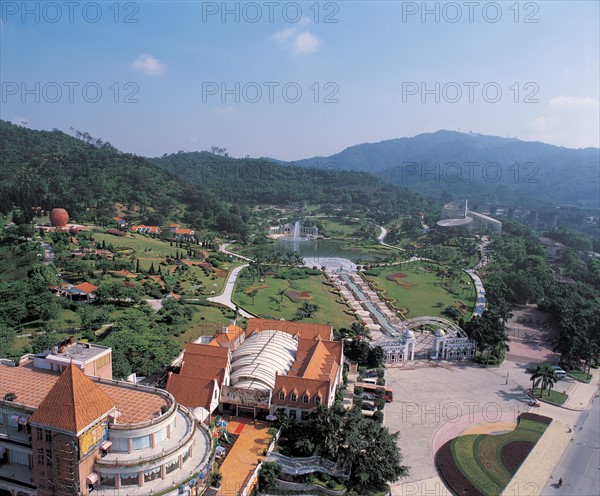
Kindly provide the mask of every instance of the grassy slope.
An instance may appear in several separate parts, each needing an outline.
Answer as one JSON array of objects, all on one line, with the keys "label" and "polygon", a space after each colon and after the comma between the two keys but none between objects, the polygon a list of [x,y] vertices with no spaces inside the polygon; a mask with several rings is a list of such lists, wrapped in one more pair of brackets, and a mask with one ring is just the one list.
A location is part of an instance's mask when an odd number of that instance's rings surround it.
[{"label": "grassy slope", "polygon": [[[349,308],[335,301],[340,297],[328,291],[332,288],[323,284],[324,276],[310,276],[309,278],[292,281],[298,292],[309,291],[312,298],[308,300],[301,300],[297,303],[293,303],[287,296],[283,296],[280,306],[270,298],[281,299],[280,291],[291,289],[286,280],[267,277],[264,282],[254,281],[247,279],[239,279],[234,294],[234,301],[240,306],[257,315],[267,315],[287,320],[291,320],[304,301],[309,301],[318,305],[321,309],[311,318],[302,321],[329,324],[336,328],[348,326],[355,318],[343,312]],[[252,287],[259,288],[266,285],[267,288],[259,289],[254,299],[244,292]]]},{"label": "grassy slope", "polygon": [[[434,272],[424,271],[421,264],[406,264],[383,268],[379,276],[367,276],[368,281],[376,282],[386,290],[385,296],[392,298],[397,302],[396,306],[410,309],[406,317],[411,318],[419,316],[445,316],[442,312],[447,306],[454,305],[458,299],[467,305],[466,319],[470,318],[475,304],[475,298],[472,291],[468,293],[460,289],[462,283],[466,289],[466,283],[470,283],[469,287],[473,287],[470,277],[463,273],[460,282],[452,284],[460,291],[458,296],[452,295],[442,286],[441,279]],[[396,282],[388,280],[385,276],[396,273],[405,273],[407,277],[400,279],[401,283],[411,284],[410,288],[403,287]],[[436,306],[436,302],[441,302],[442,306]]]}]

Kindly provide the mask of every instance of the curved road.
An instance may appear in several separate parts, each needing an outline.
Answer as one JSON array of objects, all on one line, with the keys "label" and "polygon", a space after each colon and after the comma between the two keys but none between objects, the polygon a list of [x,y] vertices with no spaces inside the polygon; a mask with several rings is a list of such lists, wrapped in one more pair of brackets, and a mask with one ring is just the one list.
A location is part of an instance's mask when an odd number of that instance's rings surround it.
[{"label": "curved road", "polygon": [[[223,291],[220,295],[213,297],[209,297],[207,301],[218,303],[226,306],[232,309],[236,309],[236,305],[232,301],[232,297],[236,282],[240,272],[250,264],[244,264],[232,270],[224,286]],[[255,316],[240,308],[239,309],[239,313],[242,317],[251,318]]]}]

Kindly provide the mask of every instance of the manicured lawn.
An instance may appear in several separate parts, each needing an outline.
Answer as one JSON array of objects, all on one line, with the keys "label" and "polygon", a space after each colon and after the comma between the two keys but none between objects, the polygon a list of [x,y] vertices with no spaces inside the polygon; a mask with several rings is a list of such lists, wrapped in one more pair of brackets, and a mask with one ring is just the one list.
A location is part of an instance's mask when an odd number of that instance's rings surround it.
[{"label": "manicured lawn", "polygon": [[[135,250],[135,255],[141,259],[146,258],[154,258],[161,259],[170,256],[174,257],[178,251],[185,251],[185,249],[181,249],[175,246],[171,247],[168,242],[155,238],[138,234],[128,234],[125,236],[117,236],[101,232],[94,231],[93,234],[95,242],[100,242],[105,241],[106,245],[112,244],[114,248],[127,248]],[[197,251],[201,250],[200,246],[194,245]]]},{"label": "manicured lawn", "polygon": [[496,496],[501,494],[551,422],[550,418],[532,414],[522,414],[516,429],[512,432],[495,435],[488,434],[459,436],[445,444],[436,454],[436,464],[442,477],[455,494],[460,494]]},{"label": "manicured lawn", "polygon": [[[373,270],[379,275],[365,275],[368,280],[384,290],[383,296],[392,298],[395,307],[408,309],[406,317],[411,318],[419,316],[437,316],[446,317],[443,312],[447,306],[454,306],[464,309],[465,320],[470,318],[475,304],[474,286],[469,276],[465,272],[460,272],[460,278],[452,282],[447,276],[444,280],[436,274],[436,270],[429,268],[430,264],[414,263],[407,262],[400,265],[376,268]],[[457,294],[452,294],[449,290],[457,291]]]},{"label": "manicured lawn", "polygon": [[[348,309],[347,305],[335,302],[341,298],[337,295],[330,293],[331,286],[324,285],[324,276],[312,275],[305,279],[299,279],[291,281],[267,276],[263,282],[244,278],[238,279],[233,300],[241,307],[256,315],[288,320],[292,320],[297,311],[305,300],[318,305],[319,309],[313,316],[302,321],[333,325],[336,328],[348,326],[355,318],[343,312]],[[248,293],[253,289],[257,290],[254,300]]]},{"label": "manicured lawn", "polygon": [[578,370],[572,370],[568,372],[568,375],[572,377],[578,381],[581,382],[589,383],[592,377],[592,375]]},{"label": "manicured lawn", "polygon": [[562,405],[567,400],[568,396],[567,394],[556,391],[554,389],[550,390],[550,395],[548,395],[548,391],[545,389],[540,398],[540,392],[539,388],[533,388],[533,396],[540,400],[559,405]]},{"label": "manicured lawn", "polygon": [[361,221],[340,219],[334,219],[322,217],[308,217],[306,224],[310,225],[314,222],[320,222],[323,226],[325,230],[325,235],[328,237],[348,237],[358,230],[364,222]]},{"label": "manicured lawn", "polygon": [[[186,343],[195,341],[199,336],[211,336],[218,332],[224,325],[229,325],[231,320],[229,311],[222,312],[218,307],[210,307],[197,305],[193,305],[194,315],[190,324],[185,324],[188,326],[183,333],[174,338],[183,348]],[[241,320],[236,323],[241,326]]]}]

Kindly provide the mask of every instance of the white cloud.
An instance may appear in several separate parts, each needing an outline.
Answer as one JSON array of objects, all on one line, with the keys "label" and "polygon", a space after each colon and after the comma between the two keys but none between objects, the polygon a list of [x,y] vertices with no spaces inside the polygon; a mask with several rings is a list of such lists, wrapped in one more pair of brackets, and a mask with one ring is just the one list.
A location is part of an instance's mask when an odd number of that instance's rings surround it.
[{"label": "white cloud", "polygon": [[320,42],[319,38],[307,31],[303,31],[297,35],[294,41],[294,51],[297,53],[310,53],[315,52],[319,49]]},{"label": "white cloud", "polygon": [[132,64],[132,68],[136,71],[142,72],[146,74],[156,76],[161,75],[164,73],[166,66],[155,57],[147,54],[141,54]]},{"label": "white cloud", "polygon": [[290,27],[276,32],[273,36],[273,39],[277,42],[281,44],[284,44],[289,39],[297,33],[298,29],[298,28],[294,27]]},{"label": "white cloud", "polygon": [[199,142],[198,141],[198,137],[194,136],[191,136],[188,138],[190,142],[195,143]]},{"label": "white cloud", "polygon": [[[299,27],[290,27],[276,32],[272,37],[277,43],[298,54],[303,54],[316,52],[319,48],[321,41],[316,35],[307,30],[303,30]],[[298,22],[303,25],[305,25],[309,22]]]},{"label": "white cloud", "polygon": [[551,106],[562,107],[593,107],[599,105],[599,101],[596,99],[588,97],[581,97],[567,96],[561,95],[550,100],[549,103]]}]

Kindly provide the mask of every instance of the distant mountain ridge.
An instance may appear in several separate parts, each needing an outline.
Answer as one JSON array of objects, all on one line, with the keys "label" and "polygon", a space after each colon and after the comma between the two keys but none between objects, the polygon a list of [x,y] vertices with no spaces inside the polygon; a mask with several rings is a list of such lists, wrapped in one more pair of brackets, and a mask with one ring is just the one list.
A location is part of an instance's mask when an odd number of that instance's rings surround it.
[{"label": "distant mountain ridge", "polygon": [[326,157],[314,157],[293,162],[296,166],[308,167],[317,164],[335,163],[338,168],[343,169],[372,172],[392,183],[406,187],[413,191],[428,195],[477,196],[493,201],[552,205],[568,203],[596,208],[600,206],[600,148],[571,149],[543,143],[522,141],[518,139],[442,130],[432,133],[420,134],[410,138],[401,138],[351,146],[336,154]]}]

